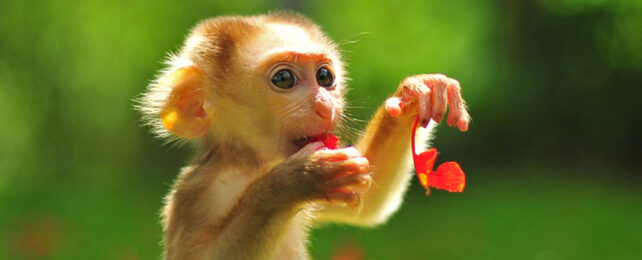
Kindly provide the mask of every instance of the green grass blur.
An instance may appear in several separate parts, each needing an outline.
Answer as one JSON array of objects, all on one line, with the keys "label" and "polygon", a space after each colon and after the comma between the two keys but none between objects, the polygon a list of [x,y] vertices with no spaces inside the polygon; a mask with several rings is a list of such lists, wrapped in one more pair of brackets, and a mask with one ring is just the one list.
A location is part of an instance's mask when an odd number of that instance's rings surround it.
[{"label": "green grass blur", "polygon": [[386,224],[373,230],[333,225],[312,231],[310,250],[316,259],[328,259],[350,245],[371,259],[636,259],[642,255],[642,191],[640,187],[642,132],[642,32],[642,2],[633,0],[429,1],[189,1],[79,1],[61,0],[11,1],[0,1],[0,224],[0,259],[157,259],[161,254],[159,208],[179,168],[189,159],[189,150],[164,145],[143,128],[132,102],[156,74],[168,52],[176,51],[191,26],[206,17],[229,14],[257,14],[276,9],[298,10],[317,22],[343,48],[350,77],[350,115],[366,121],[405,75],[442,72],[459,80],[474,119],[469,132],[464,134],[441,125],[433,143],[442,153],[441,159],[459,161],[467,172],[467,190],[460,195],[435,190],[428,198],[414,182],[400,211]]}]

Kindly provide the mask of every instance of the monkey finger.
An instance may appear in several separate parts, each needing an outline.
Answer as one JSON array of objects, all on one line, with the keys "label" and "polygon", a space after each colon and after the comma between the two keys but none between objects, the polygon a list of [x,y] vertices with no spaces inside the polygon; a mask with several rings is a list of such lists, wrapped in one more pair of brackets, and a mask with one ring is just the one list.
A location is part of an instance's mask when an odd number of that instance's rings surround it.
[{"label": "monkey finger", "polygon": [[450,84],[449,84],[447,88],[449,109],[449,114],[447,118],[447,124],[452,127],[456,126],[458,122],[462,115],[462,108],[460,102],[461,102],[457,97],[457,86]]},{"label": "monkey finger", "polygon": [[470,117],[467,111],[465,114],[461,117],[460,118],[457,124],[458,127],[460,131],[465,132],[468,130],[469,125],[470,121]]},{"label": "monkey finger", "polygon": [[372,187],[373,181],[371,175],[372,174],[367,174],[367,180],[365,180],[365,181],[353,186],[353,187],[358,193],[362,194],[368,191]]},{"label": "monkey finger", "polygon": [[296,151],[295,156],[307,156],[316,152],[324,147],[324,144],[325,143],[317,141],[319,142],[314,142],[307,144],[297,152]]},{"label": "monkey finger", "polygon": [[315,153],[315,157],[319,159],[319,160],[332,161],[340,161],[347,160],[347,159],[359,157],[360,155],[359,151],[354,147],[350,146],[352,147],[348,147],[334,150],[325,149],[327,150],[320,150]]},{"label": "monkey finger", "polygon": [[432,119],[438,123],[440,123],[442,120],[447,108],[447,103],[446,86],[447,88],[445,76],[442,81],[442,76],[428,82],[432,87]]},{"label": "monkey finger", "polygon": [[327,200],[332,202],[339,201],[343,203],[343,206],[356,207],[360,205],[361,201],[359,194],[355,191],[351,189],[341,188],[339,188],[329,192],[325,195]]},{"label": "monkey finger", "polygon": [[408,77],[403,80],[400,85],[400,90],[394,95],[401,99],[401,106],[403,109],[404,102],[412,102],[417,100],[420,92],[424,85],[422,84],[424,80],[422,75],[416,75],[414,76]]},{"label": "monkey finger", "polygon": [[357,184],[353,185],[354,189],[359,192],[361,192],[361,193],[366,191],[369,190],[372,185],[373,181],[372,177],[372,173],[365,173],[361,174],[358,174],[362,176]]},{"label": "monkey finger", "polygon": [[448,126],[453,127],[457,126],[457,124],[461,116],[461,113],[457,111],[454,111],[451,109],[447,118],[447,122]]},{"label": "monkey finger", "polygon": [[369,163],[367,159],[363,157],[359,157],[342,161],[331,162],[327,162],[323,163],[322,169],[322,173],[325,179],[331,179],[339,177],[346,173],[364,173],[368,171],[369,167]]},{"label": "monkey finger", "polygon": [[468,125],[470,118],[464,101],[461,95],[461,89],[460,85],[458,81],[453,79],[449,79],[447,88],[448,102],[450,109],[449,115],[447,121],[449,126],[456,126],[462,131],[467,131]]},{"label": "monkey finger", "polygon": [[342,175],[333,179],[329,180],[325,184],[327,188],[333,189],[350,186],[355,188],[362,189],[368,188],[372,180],[369,174],[365,173],[356,174],[354,173],[346,173]]},{"label": "monkey finger", "polygon": [[336,151],[343,153],[349,157],[347,158],[356,158],[361,157],[361,153],[353,146],[349,146],[341,149],[335,150]]},{"label": "monkey finger", "polygon": [[363,157],[357,157],[359,158],[354,158],[340,162],[337,162],[337,170],[344,172],[364,173],[368,171],[369,167],[369,162],[367,158]]},{"label": "monkey finger", "polygon": [[426,88],[420,88],[422,89],[418,92],[419,100],[419,114],[420,124],[423,128],[427,127],[431,117],[431,108],[430,103],[431,105],[430,89]]},{"label": "monkey finger", "polygon": [[391,116],[396,117],[400,115],[402,110],[401,105],[401,101],[399,98],[395,97],[391,97],[387,99],[385,103],[385,108],[386,110]]}]

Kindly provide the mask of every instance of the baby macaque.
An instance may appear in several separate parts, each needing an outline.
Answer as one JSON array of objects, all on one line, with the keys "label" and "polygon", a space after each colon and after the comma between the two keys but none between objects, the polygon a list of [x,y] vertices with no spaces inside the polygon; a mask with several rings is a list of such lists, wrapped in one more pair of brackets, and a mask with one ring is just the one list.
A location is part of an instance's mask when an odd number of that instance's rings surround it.
[{"label": "baby macaque", "polygon": [[164,234],[165,259],[309,259],[306,245],[308,229],[311,225],[328,222],[338,222],[364,226],[373,226],[384,222],[399,206],[412,176],[410,172],[410,136],[413,120],[418,116],[423,127],[417,142],[424,145],[435,122],[440,123],[449,106],[448,125],[467,131],[470,118],[460,92],[459,82],[439,74],[410,76],[401,82],[396,91],[376,113],[355,147],[328,149],[320,142],[309,142],[312,138],[334,131],[343,116],[346,79],[341,56],[335,44],[325,36],[319,27],[301,15],[286,13],[244,17],[218,17],[201,22],[191,31],[179,53],[169,58],[168,66],[150,86],[140,101],[139,108],[159,136],[189,143],[195,148],[195,157],[189,166],[183,168],[166,200],[162,214]]}]

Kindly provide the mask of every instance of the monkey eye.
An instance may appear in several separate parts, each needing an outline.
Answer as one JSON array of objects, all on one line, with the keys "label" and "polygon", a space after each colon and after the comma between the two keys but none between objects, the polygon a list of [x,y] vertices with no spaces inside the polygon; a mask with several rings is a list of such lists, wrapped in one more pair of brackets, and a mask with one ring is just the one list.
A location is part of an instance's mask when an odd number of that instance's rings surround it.
[{"label": "monkey eye", "polygon": [[322,86],[327,87],[333,86],[335,81],[334,76],[330,70],[326,67],[322,67],[317,71],[316,78],[318,84]]},{"label": "monkey eye", "polygon": [[288,89],[291,88],[296,85],[297,81],[297,79],[295,75],[292,71],[287,69],[283,69],[275,73],[271,80],[271,81],[276,87],[284,89]]}]

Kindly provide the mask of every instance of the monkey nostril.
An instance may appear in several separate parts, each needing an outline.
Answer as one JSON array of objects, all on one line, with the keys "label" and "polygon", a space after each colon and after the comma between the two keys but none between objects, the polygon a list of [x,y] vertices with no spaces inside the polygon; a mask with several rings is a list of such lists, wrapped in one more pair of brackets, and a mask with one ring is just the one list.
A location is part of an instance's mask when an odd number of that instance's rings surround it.
[{"label": "monkey nostril", "polygon": [[328,92],[324,89],[319,89],[319,92],[316,94],[314,104],[314,110],[318,116],[324,119],[334,120],[335,114],[334,107],[335,107]]},{"label": "monkey nostril", "polygon": [[330,119],[332,120],[334,116],[332,109],[318,109],[317,107],[316,112],[316,114],[320,117],[326,119]]},{"label": "monkey nostril", "polygon": [[322,119],[332,121],[335,119],[335,112],[333,108],[331,103],[326,103],[318,102],[316,103],[315,104],[314,109],[317,115]]}]

